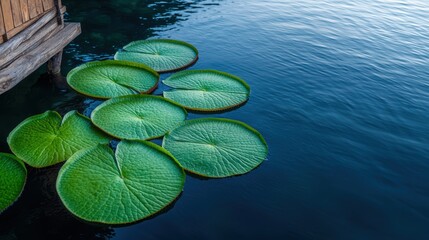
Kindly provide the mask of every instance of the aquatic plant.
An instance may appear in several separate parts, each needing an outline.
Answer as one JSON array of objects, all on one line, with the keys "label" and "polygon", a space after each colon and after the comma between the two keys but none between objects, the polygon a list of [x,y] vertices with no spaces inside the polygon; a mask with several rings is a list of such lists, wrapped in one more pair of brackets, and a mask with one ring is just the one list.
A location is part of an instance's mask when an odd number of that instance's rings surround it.
[{"label": "aquatic plant", "polygon": [[248,100],[250,93],[250,88],[247,83],[238,77],[227,73],[214,70],[187,70],[174,74],[162,82],[174,89],[164,91],[163,96],[177,102],[186,108],[191,110],[204,111],[215,111],[229,109],[241,104]]},{"label": "aquatic plant", "polygon": [[[190,65],[198,59],[198,51],[190,44],[175,40],[158,39],[132,42],[115,55],[115,59],[124,59],[133,61],[112,60],[86,63],[72,70],[67,77],[68,84],[78,92],[94,98],[109,99],[94,109],[89,119],[75,111],[68,112],[63,119],[57,112],[49,111],[26,119],[11,132],[7,142],[15,155],[0,154],[0,194],[7,197],[0,199],[0,212],[12,204],[20,194],[25,183],[26,169],[20,159],[33,167],[45,167],[66,161],[59,172],[56,188],[62,202],[71,213],[86,221],[108,224],[125,224],[141,220],[155,214],[173,202],[183,190],[186,175],[184,170],[204,177],[221,178],[244,174],[256,168],[267,158],[268,146],[260,133],[244,123],[235,120],[218,118],[204,118],[185,121],[187,117],[187,109],[210,112],[233,108],[246,102],[250,94],[250,88],[245,81],[234,75],[214,70],[192,70],[175,73],[163,82],[172,89],[164,91],[164,97],[147,95],[155,89],[159,80],[159,72],[176,70]],[[121,140],[114,151],[108,144],[113,137]],[[163,137],[162,147],[145,140]]]},{"label": "aquatic plant", "polygon": [[18,125],[9,135],[7,141],[11,150],[17,157],[33,167],[38,168],[47,167],[65,161],[78,151],[101,143],[109,143],[110,138],[94,126],[89,119],[75,111],[71,111],[66,114],[63,119],[57,112],[51,111],[46,111],[45,113],[33,116],[28,118]]},{"label": "aquatic plant", "polygon": [[117,52],[114,56],[115,60],[126,60],[145,64],[152,68],[158,72],[164,72],[175,71],[189,66],[196,62],[198,58],[198,50],[190,44],[182,41],[167,39],[153,39],[149,40],[143,40],[132,42],[127,45]]},{"label": "aquatic plant", "polygon": [[123,61],[105,60],[107,61],[100,61],[90,62],[73,69],[67,76],[67,83],[76,91],[90,97],[102,99],[108,99],[113,97],[143,93],[151,93],[157,87],[159,79],[159,75],[153,70],[145,65],[139,63]]},{"label": "aquatic plant", "polygon": [[60,170],[56,186],[59,195],[66,208],[78,217],[87,221],[109,224],[121,224],[134,222],[155,214],[175,200],[182,191],[186,177],[182,168],[172,155],[158,145],[149,142],[125,140],[119,143],[115,153],[106,145],[100,145],[87,149],[78,152],[69,159]]},{"label": "aquatic plant", "polygon": [[146,95],[130,95],[111,99],[101,104],[92,112],[91,119],[95,125],[109,134],[117,138],[124,139],[138,139],[145,140],[160,137],[169,131],[173,129],[179,124],[185,120],[187,116],[186,110],[176,103],[170,100],[161,97]]},{"label": "aquatic plant", "polygon": [[218,118],[203,118],[185,121],[178,127],[170,132],[164,137],[162,146],[175,156],[176,158],[186,170],[201,176],[218,178],[244,174],[250,171],[259,165],[266,159],[268,152],[267,144],[261,134],[257,131],[244,123],[234,120]]},{"label": "aquatic plant", "polygon": [[13,155],[4,153],[0,153],[0,213],[2,212],[15,202],[21,194],[24,188],[26,180],[27,175],[27,171],[22,161]]}]

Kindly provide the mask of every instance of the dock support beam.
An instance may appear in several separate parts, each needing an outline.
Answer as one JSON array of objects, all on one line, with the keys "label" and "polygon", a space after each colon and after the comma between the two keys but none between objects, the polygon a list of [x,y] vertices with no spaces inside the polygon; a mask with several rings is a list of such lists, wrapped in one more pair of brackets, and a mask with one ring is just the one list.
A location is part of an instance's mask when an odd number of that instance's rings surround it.
[{"label": "dock support beam", "polygon": [[50,71],[54,73],[60,72],[61,54],[59,54],[66,45],[79,35],[81,31],[80,24],[76,23],[65,23],[63,28],[57,25],[56,26],[53,31],[49,31],[50,34],[43,34],[50,27],[43,28],[28,36],[27,40],[23,42],[19,40],[28,34],[25,30],[10,40],[0,45],[0,49],[7,48],[3,51],[0,51],[0,63],[4,60],[17,53],[20,53],[4,66],[0,65],[0,95],[13,87],[35,70],[48,61],[50,61],[52,67]]},{"label": "dock support beam", "polygon": [[61,68],[62,56],[63,52],[61,49],[61,51],[54,55],[47,63],[47,72],[49,76],[50,81],[59,89],[64,91],[67,87],[66,80],[64,76],[62,76],[61,72]]}]

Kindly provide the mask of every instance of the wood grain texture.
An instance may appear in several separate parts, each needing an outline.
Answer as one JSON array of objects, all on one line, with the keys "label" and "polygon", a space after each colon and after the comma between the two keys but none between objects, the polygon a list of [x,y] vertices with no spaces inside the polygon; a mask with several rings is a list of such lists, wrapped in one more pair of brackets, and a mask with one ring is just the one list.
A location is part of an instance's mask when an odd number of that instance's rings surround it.
[{"label": "wood grain texture", "polygon": [[[30,51],[32,46],[40,44],[44,41],[46,41],[49,37],[57,32],[61,29],[55,20],[51,21],[47,24],[46,24],[42,30],[33,35],[28,39],[21,38],[22,42],[18,44],[10,46],[9,44],[9,48],[5,51],[1,53],[0,58],[0,69],[7,67],[10,63],[18,58],[23,55]],[[4,45],[8,44],[11,40],[3,44]],[[17,38],[13,38],[14,41]]]},{"label": "wood grain texture", "polygon": [[4,22],[6,32],[14,28],[14,23],[12,13],[12,9],[10,0],[0,0],[1,6],[2,6]]},{"label": "wood grain texture", "polygon": [[21,11],[20,2],[19,0],[11,0],[12,13],[14,24],[15,28],[16,27],[20,26],[23,22],[22,15]]},{"label": "wood grain texture", "polygon": [[28,6],[28,1],[26,0],[18,0],[20,1],[20,5],[22,17],[22,21],[25,22],[29,21],[30,20],[30,16]]},{"label": "wood grain texture", "polygon": [[30,17],[30,19],[32,19],[38,16],[38,14],[36,8],[36,0],[28,0],[28,6]]},{"label": "wood grain texture", "polygon": [[1,3],[0,1],[0,39],[3,40],[3,36],[6,32],[4,23],[2,10]]},{"label": "wood grain texture", "polygon": [[0,70],[0,95],[13,87],[21,81],[36,69],[42,65],[63,49],[68,44],[81,33],[80,23],[66,23],[60,31],[36,47],[26,54],[21,56],[5,68]]},{"label": "wood grain texture", "polygon": [[[7,39],[11,39],[16,35],[20,33],[20,32],[24,30],[28,27],[35,23],[35,22],[39,20],[39,17],[35,18],[34,18],[18,27],[14,28],[5,34]],[[66,10],[66,7],[63,7],[61,10],[61,18]],[[49,11],[51,12],[55,15],[58,13],[54,10]],[[41,16],[43,16],[49,13],[49,12],[45,13],[40,15]]]},{"label": "wood grain texture", "polygon": [[53,10],[44,15],[33,24],[5,43],[0,46],[0,69],[4,68],[8,63],[12,61],[24,52],[28,48],[35,44],[39,44],[42,39],[46,39],[46,35],[47,35],[55,31],[55,28],[59,25],[51,20],[55,20],[56,15],[56,11]]},{"label": "wood grain texture", "polygon": [[42,0],[34,0],[35,2],[36,7],[36,11],[38,15],[43,13],[44,12],[43,7],[43,5]]},{"label": "wood grain texture", "polygon": [[54,0],[42,0],[43,6],[44,11],[48,11],[54,7]]}]

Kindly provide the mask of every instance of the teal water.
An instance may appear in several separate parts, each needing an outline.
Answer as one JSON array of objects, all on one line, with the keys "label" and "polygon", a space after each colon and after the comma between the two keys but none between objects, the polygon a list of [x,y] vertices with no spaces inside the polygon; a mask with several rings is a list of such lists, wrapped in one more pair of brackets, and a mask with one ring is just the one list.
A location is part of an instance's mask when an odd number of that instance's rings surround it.
[{"label": "teal water", "polygon": [[[252,88],[251,98],[245,105],[234,111],[214,115],[243,121],[257,129],[265,136],[270,148],[269,159],[255,170],[244,176],[219,180],[203,180],[189,176],[183,193],[173,206],[154,218],[133,225],[120,227],[98,226],[81,222],[66,211],[56,195],[54,184],[59,166],[44,170],[31,169],[29,181],[22,198],[5,214],[0,216],[0,239],[290,239],[429,239],[429,2],[425,0],[302,0],[136,1],[104,0],[79,1],[63,0],[69,10],[67,20],[82,22],[83,34],[66,49],[63,65],[64,73],[84,62],[111,58],[118,48],[133,40],[151,38],[175,38],[193,43],[200,50],[200,59],[191,69],[212,68],[232,73],[246,80]],[[81,97],[73,92],[63,93],[57,91],[40,78],[41,69],[12,91],[0,96],[0,151],[9,151],[5,140],[9,132],[26,117],[52,109],[64,113],[75,108],[88,115],[100,102]],[[161,94],[165,87],[161,85],[155,94]],[[190,114],[191,119],[208,115]]]}]

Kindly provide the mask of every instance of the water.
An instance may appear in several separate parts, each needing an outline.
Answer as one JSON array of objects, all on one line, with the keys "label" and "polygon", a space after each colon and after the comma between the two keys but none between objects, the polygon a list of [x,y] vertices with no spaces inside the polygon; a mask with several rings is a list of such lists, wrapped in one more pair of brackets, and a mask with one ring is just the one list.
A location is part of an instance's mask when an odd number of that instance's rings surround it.
[{"label": "water", "polygon": [[[238,110],[214,115],[243,121],[259,130],[265,137],[271,149],[268,160],[251,173],[238,177],[219,180],[202,180],[188,176],[184,192],[175,204],[156,217],[133,225],[121,227],[98,226],[81,222],[65,211],[56,195],[54,185],[58,167],[42,170],[31,169],[29,181],[24,194],[17,204],[0,218],[0,238],[13,239],[253,239],[429,239],[429,79],[429,2],[425,0],[323,0],[317,1],[303,0],[133,1],[107,0],[77,1],[63,0],[69,9],[68,20],[82,22],[83,34],[66,49],[63,67],[64,73],[84,62],[111,58],[116,50],[130,41],[152,37],[173,38],[188,41],[200,49],[200,59],[193,69],[214,68],[240,76],[252,86],[251,100]],[[0,151],[9,151],[5,142],[8,133],[21,121],[30,115],[54,109],[64,113],[74,108],[87,114],[99,103],[79,96],[72,92],[64,94],[56,91],[48,84],[37,80],[43,68],[12,91],[0,97],[1,124],[0,133]],[[159,94],[166,88],[161,86],[154,94]],[[192,113],[190,118],[203,117]]]}]

